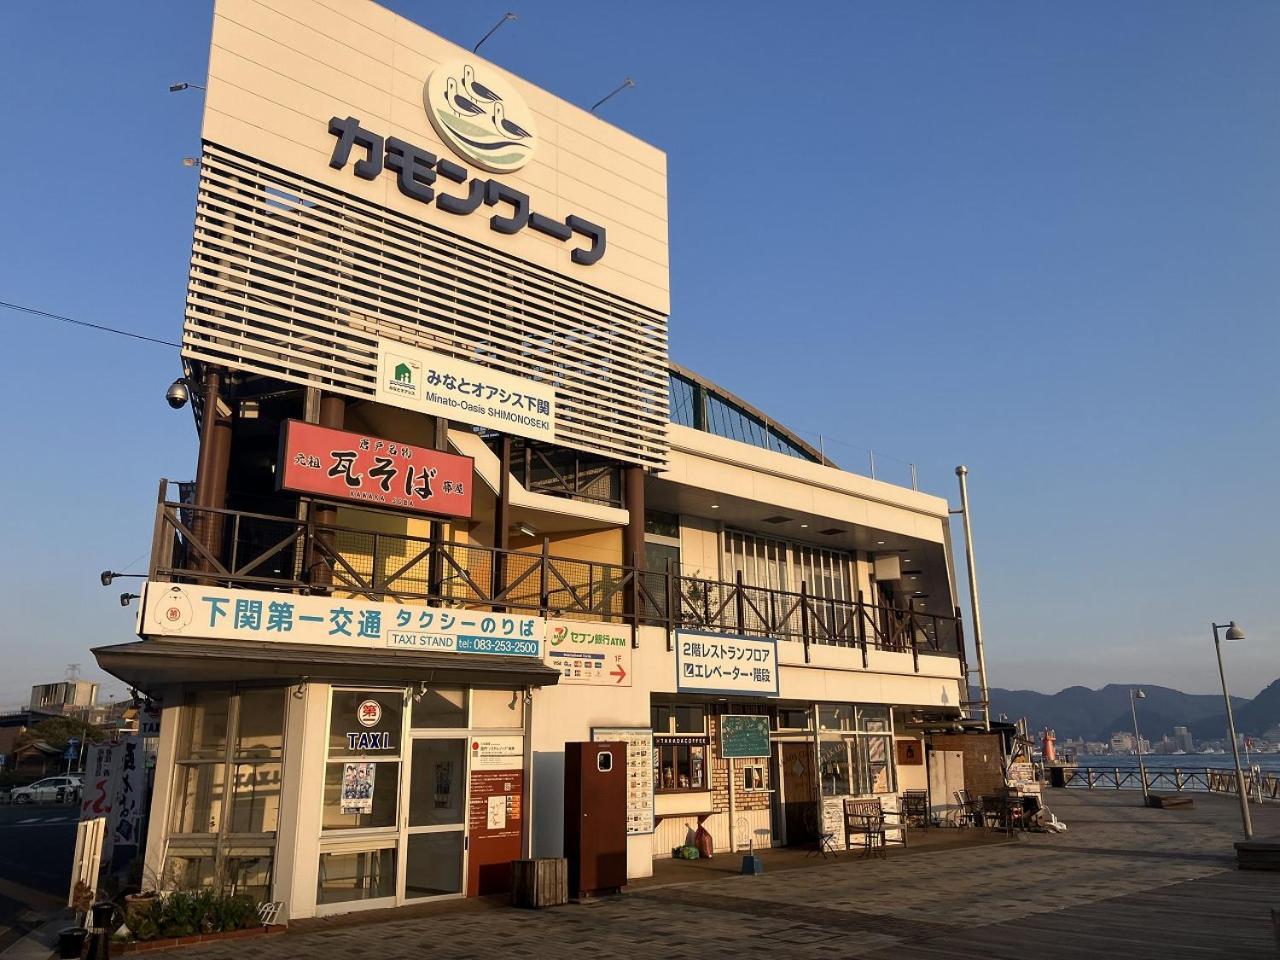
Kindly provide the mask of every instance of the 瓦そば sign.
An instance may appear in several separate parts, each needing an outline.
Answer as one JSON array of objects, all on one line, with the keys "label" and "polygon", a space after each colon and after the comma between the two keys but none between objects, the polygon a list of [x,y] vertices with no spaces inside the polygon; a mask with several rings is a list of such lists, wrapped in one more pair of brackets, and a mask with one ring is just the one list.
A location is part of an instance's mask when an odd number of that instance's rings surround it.
[{"label": "\u74e6\u305d\u3070 sign", "polygon": [[471,517],[473,459],[396,441],[325,427],[289,419],[283,426],[277,482],[280,489],[380,507],[456,517]]}]

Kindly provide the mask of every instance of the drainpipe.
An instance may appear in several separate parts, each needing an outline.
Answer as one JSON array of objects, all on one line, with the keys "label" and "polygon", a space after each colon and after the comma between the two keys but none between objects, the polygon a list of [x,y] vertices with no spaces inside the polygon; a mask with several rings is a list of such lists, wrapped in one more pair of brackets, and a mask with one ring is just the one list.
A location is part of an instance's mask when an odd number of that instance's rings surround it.
[{"label": "drainpipe", "polygon": [[[962,515],[965,540],[965,549],[972,614],[972,630],[978,670],[984,729],[990,731],[990,710],[980,611],[979,592],[973,548],[967,486],[967,466],[961,465],[955,469],[959,482]],[[965,676],[964,680],[967,688],[969,678]]]}]

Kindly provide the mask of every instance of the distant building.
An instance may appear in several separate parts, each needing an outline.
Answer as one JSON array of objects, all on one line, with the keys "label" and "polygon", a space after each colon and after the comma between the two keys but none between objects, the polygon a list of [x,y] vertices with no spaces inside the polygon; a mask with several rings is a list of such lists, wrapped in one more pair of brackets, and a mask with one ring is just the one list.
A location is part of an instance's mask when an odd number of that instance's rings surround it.
[{"label": "distant building", "polygon": [[98,683],[82,680],[64,680],[55,682],[35,685],[31,689],[30,709],[33,713],[56,714],[66,714],[78,712],[77,708],[91,708],[95,706],[98,690]]},{"label": "distant building", "polygon": [[1113,753],[1133,753],[1135,750],[1135,741],[1133,735],[1127,732],[1114,732],[1110,739],[1110,748]]},{"label": "distant building", "polygon": [[1193,752],[1195,748],[1194,740],[1189,730],[1186,726],[1175,726],[1173,729],[1173,739],[1177,746],[1177,748],[1189,753]]}]

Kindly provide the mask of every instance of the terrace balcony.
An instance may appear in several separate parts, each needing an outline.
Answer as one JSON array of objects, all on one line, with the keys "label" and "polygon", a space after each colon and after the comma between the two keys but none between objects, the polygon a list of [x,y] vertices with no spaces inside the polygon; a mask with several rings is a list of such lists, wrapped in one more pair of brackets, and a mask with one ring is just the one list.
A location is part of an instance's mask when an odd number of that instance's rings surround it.
[{"label": "terrace balcony", "polygon": [[910,655],[916,673],[923,655],[956,656],[963,676],[964,652],[961,619],[872,604],[861,598],[839,600],[813,595],[803,583],[799,591],[771,589],[730,581],[553,556],[546,541],[538,552],[503,550],[445,539],[388,533],[303,519],[228,509],[200,508],[168,497],[169,486],[162,482],[157,503],[149,581],[185,583],[497,611],[512,611],[551,617],[661,627],[668,632],[668,645],[675,630],[688,629],[771,637],[801,646],[806,664],[814,647],[847,649],[849,668],[868,666],[873,650]]}]

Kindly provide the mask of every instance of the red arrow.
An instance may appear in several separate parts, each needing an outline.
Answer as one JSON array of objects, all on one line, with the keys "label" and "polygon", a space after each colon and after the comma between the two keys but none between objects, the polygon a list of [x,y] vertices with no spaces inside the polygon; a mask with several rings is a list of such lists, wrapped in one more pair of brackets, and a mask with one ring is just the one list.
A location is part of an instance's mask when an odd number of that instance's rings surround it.
[{"label": "red arrow", "polygon": [[618,677],[616,683],[620,684],[627,674],[619,663],[614,671],[611,671],[609,675]]}]

